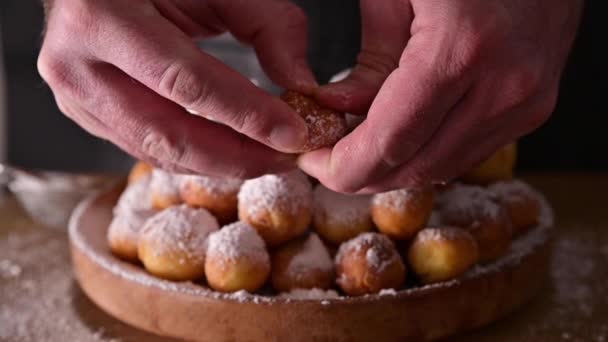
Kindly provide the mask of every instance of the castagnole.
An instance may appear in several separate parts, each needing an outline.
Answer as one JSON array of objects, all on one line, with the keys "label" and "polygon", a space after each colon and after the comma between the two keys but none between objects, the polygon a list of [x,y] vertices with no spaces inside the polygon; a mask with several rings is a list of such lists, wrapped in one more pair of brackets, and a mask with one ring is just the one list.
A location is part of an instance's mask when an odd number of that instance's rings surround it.
[{"label": "castagnole", "polygon": [[425,226],[432,212],[434,203],[434,189],[430,186],[425,187],[416,187],[396,190],[374,195],[371,205],[371,212],[373,220],[379,231],[394,239],[403,240],[411,239],[416,233]]},{"label": "castagnole", "polygon": [[311,98],[305,95],[292,91],[287,91],[280,97],[305,120],[308,130],[308,138],[307,142],[300,152],[306,152],[318,149],[324,147],[328,147],[332,146],[347,133],[347,125],[345,117],[343,113],[339,113],[330,109],[322,107]]},{"label": "castagnole", "polygon": [[383,289],[399,289],[405,282],[406,268],[393,242],[383,234],[375,233],[364,233],[342,244],[339,249],[335,259],[338,286],[347,294],[355,296],[376,293]]},{"label": "castagnole", "polygon": [[222,292],[233,292],[241,290],[253,292],[259,289],[266,281],[270,272],[270,259],[264,242],[254,229],[246,223],[240,221],[224,227],[220,230],[210,234],[205,263],[205,273],[209,287]]},{"label": "castagnole", "polygon": [[185,205],[180,205],[163,210],[146,221],[139,237],[138,246],[138,255],[147,271],[161,278],[178,281],[195,280],[203,277],[208,235],[219,228],[217,221],[207,210],[191,208]]},{"label": "castagnole", "polygon": [[274,175],[267,175],[247,181],[243,184],[238,195],[238,212],[240,220],[246,222],[256,229],[260,235],[269,246],[275,246],[288,241],[304,233],[311,222],[312,210],[312,192],[311,185],[304,174],[298,171]]},{"label": "castagnole", "polygon": [[179,182],[179,192],[183,201],[187,204],[193,207],[201,207],[210,211],[218,220],[222,224],[233,222],[237,219],[237,194],[243,181],[239,179],[223,178],[217,178],[198,175],[185,175],[180,177]]},{"label": "castagnole", "polygon": [[426,284],[446,281],[460,276],[478,262],[479,257],[477,243],[471,234],[463,229],[455,227],[443,227],[439,228],[425,228],[418,233],[409,248],[408,253],[408,258],[409,264],[412,270],[422,282]]}]

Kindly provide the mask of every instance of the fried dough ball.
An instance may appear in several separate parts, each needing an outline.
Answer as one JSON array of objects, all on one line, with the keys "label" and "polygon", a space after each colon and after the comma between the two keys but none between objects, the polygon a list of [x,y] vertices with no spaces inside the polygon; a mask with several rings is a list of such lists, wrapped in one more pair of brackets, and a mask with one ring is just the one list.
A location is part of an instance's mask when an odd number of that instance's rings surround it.
[{"label": "fried dough ball", "polygon": [[268,246],[276,246],[303,234],[307,229],[311,221],[312,211],[312,193],[311,186],[305,175],[299,171],[272,175],[267,175],[254,179],[245,181],[238,194],[238,211],[240,220],[246,222],[256,229]]},{"label": "fried dough ball", "polygon": [[337,283],[344,292],[354,296],[377,293],[383,289],[398,289],[404,284],[406,269],[402,260],[392,241],[383,234],[375,233],[364,233],[341,245],[335,259],[337,275]]},{"label": "fried dough ball", "polygon": [[254,292],[264,285],[270,273],[270,259],[263,240],[251,226],[244,222],[239,221],[229,225],[214,233],[209,237],[209,241],[205,265],[205,272],[209,286],[217,291],[226,292],[232,292],[243,290]]},{"label": "fried dough ball", "polygon": [[430,187],[421,187],[402,189],[387,192],[374,195],[372,200],[371,209],[372,218],[379,231],[394,239],[402,240],[411,239],[421,229],[425,226],[432,212],[434,203],[434,188]]},{"label": "fried dough ball", "polygon": [[477,241],[481,262],[490,262],[502,256],[508,251],[512,238],[512,229],[510,220],[505,210],[499,203],[495,194],[481,187],[455,184],[441,196],[440,207],[441,222],[447,225],[460,227],[469,231]]},{"label": "fried dough ball", "polygon": [[141,161],[137,161],[133,167],[132,167],[128,177],[128,184],[132,184],[144,178],[149,176],[151,174],[153,167],[150,165]]},{"label": "fried dough ball", "polygon": [[161,278],[178,281],[195,280],[203,277],[208,235],[219,228],[217,221],[207,210],[192,208],[185,205],[181,205],[168,208],[158,213],[147,220],[140,234],[138,245],[138,255],[148,272]]},{"label": "fried dough ball", "polygon": [[129,184],[122,194],[113,210],[114,217],[108,229],[107,238],[110,249],[114,254],[123,259],[134,262],[138,261],[137,250],[137,246],[140,232],[146,220],[156,212],[151,203],[149,187],[149,177],[145,177],[139,181]]},{"label": "fried dough ball", "polygon": [[373,223],[371,219],[370,208],[370,196],[362,195],[349,195],[338,193],[328,189],[322,185],[318,185],[313,192],[314,211],[313,219],[315,231],[326,240],[334,244],[338,244],[353,238],[361,233],[373,230]]},{"label": "fried dough ball", "polygon": [[307,143],[301,152],[306,152],[325,147],[332,146],[347,133],[347,124],[344,114],[322,107],[311,98],[305,95],[292,91],[287,91],[280,97],[305,120],[308,130],[308,139]]},{"label": "fried dough ball", "polygon": [[312,233],[306,237],[291,241],[281,246],[272,253],[272,267],[271,278],[273,287],[277,290],[283,292],[298,288],[303,289],[329,289],[332,285],[334,281],[334,268],[333,261],[322,241],[316,234]]},{"label": "fried dough ball", "polygon": [[441,228],[426,228],[422,230],[417,234],[410,247],[408,253],[408,257],[409,265],[423,283],[427,284],[440,282],[450,280],[460,276],[476,264],[479,258],[477,243],[471,234],[464,229],[453,227],[443,227]]},{"label": "fried dough ball", "polygon": [[238,179],[221,178],[193,175],[185,175],[180,177],[179,185],[179,189],[182,200],[187,204],[194,207],[201,207],[210,211],[218,220],[222,224],[233,222],[237,219],[237,194],[243,181]]},{"label": "fried dough ball", "polygon": [[153,206],[159,210],[165,209],[180,204],[182,201],[179,192],[179,176],[160,169],[153,169],[152,171],[150,184],[151,198]]},{"label": "fried dough ball", "polygon": [[516,143],[512,143],[501,148],[480,164],[462,177],[462,180],[467,183],[485,185],[495,182],[505,180],[509,180],[513,178],[513,172],[517,157],[517,147]]},{"label": "fried dough ball", "polygon": [[515,235],[521,234],[525,232],[530,228],[537,225],[539,221],[541,209],[541,204],[539,195],[534,189],[524,182],[517,180],[499,182],[491,185],[488,189],[496,194],[500,202],[506,210],[510,218],[513,225],[513,230]]}]

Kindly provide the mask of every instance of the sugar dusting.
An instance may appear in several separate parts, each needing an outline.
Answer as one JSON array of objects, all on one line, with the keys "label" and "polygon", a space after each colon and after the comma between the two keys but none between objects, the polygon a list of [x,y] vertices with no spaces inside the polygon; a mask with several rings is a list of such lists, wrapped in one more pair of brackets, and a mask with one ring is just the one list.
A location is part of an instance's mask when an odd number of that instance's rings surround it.
[{"label": "sugar dusting", "polygon": [[284,210],[294,215],[303,208],[311,208],[312,204],[312,191],[311,186],[305,175],[300,171],[292,171],[292,172],[273,175],[267,175],[250,180],[245,181],[240,190],[238,196],[239,204],[239,211],[245,209],[249,214],[254,215],[262,211]]},{"label": "sugar dusting", "polygon": [[370,220],[370,196],[364,195],[351,195],[338,193],[330,190],[320,184],[315,189],[313,195],[314,210],[315,220],[325,220],[330,225],[337,225],[341,226],[348,225],[358,225]]},{"label": "sugar dusting", "polygon": [[156,212],[152,205],[150,186],[150,177],[146,176],[140,180],[128,186],[122,193],[113,210],[114,215],[118,216],[123,215],[130,215],[135,212],[139,215],[148,216]]},{"label": "sugar dusting", "polygon": [[311,233],[306,239],[299,253],[292,258],[286,269],[286,273],[291,275],[297,279],[304,277],[310,274],[310,271],[317,270],[324,272],[330,272],[333,268],[333,261],[327,249],[317,234]]},{"label": "sugar dusting", "polygon": [[293,289],[290,291],[279,294],[278,298],[283,298],[297,300],[308,300],[315,299],[313,300],[332,299],[336,299],[340,297],[338,293],[334,290],[325,290],[317,288],[311,289]]},{"label": "sugar dusting", "polygon": [[168,172],[161,169],[156,168],[152,170],[150,184],[150,188],[152,192],[165,196],[175,197],[179,196],[179,184],[181,175],[173,174]]},{"label": "sugar dusting", "polygon": [[466,239],[470,240],[472,244],[476,243],[472,235],[465,230],[460,228],[454,227],[441,227],[439,228],[425,228],[418,232],[416,236],[416,241],[424,242],[435,241],[446,241],[460,239]]},{"label": "sugar dusting", "polygon": [[372,201],[372,205],[377,206],[389,208],[395,210],[402,210],[412,203],[413,200],[422,192],[427,189],[422,188],[404,188],[377,194],[373,196]]},{"label": "sugar dusting", "polygon": [[[213,291],[202,285],[189,282],[174,282],[157,278],[148,274],[142,269],[120,261],[107,253],[92,250],[85,241],[85,237],[72,226],[70,230],[71,240],[94,261],[118,276],[148,286],[159,288],[167,291],[183,293],[198,296],[206,296],[212,298],[242,302],[267,303],[289,301],[285,294],[274,296],[252,294],[244,291],[228,294]],[[461,278],[441,283],[409,288],[396,291],[396,295],[417,293],[440,287],[448,287],[456,285],[464,279],[471,278],[490,272],[494,272],[502,268],[519,263],[521,259],[544,243],[548,238],[553,222],[553,213],[545,200],[541,197],[542,208],[539,226],[518,238],[512,243],[510,253],[494,263],[477,266],[468,272]],[[335,296],[331,298],[322,300],[353,300],[352,297]],[[346,243],[339,249],[350,248],[359,248],[360,243],[354,243],[349,247],[345,247]],[[369,257],[378,267],[376,254],[372,252]],[[354,300],[363,300],[367,298],[375,298],[376,295],[366,295]],[[384,291],[381,295],[392,295],[392,291]],[[310,300],[319,300],[318,297]],[[338,252],[336,259],[340,258]],[[362,236],[374,233],[367,233]]]},{"label": "sugar dusting", "polygon": [[254,262],[264,264],[270,264],[269,256],[266,250],[264,242],[255,229],[245,222],[239,221],[224,227],[220,230],[211,234],[209,237],[207,254],[208,258],[213,258],[222,262],[232,261],[238,258],[248,258]]},{"label": "sugar dusting", "polygon": [[441,216],[441,221],[449,221],[449,218],[457,217],[459,218],[474,219],[480,217],[495,219],[499,217],[503,212],[501,206],[497,203],[498,199],[495,194],[482,187],[476,186],[458,184],[454,184],[440,196],[439,201]]},{"label": "sugar dusting", "polygon": [[206,251],[206,242],[209,234],[219,229],[217,221],[207,210],[191,208],[186,205],[181,205],[168,208],[156,214],[146,221],[140,233],[140,243],[150,244],[154,249],[154,253],[161,255],[177,253],[184,255],[190,260],[199,261],[204,260]]},{"label": "sugar dusting", "polygon": [[203,188],[211,195],[215,195],[234,194],[238,192],[243,182],[243,180],[231,178],[220,178],[197,175],[184,175],[179,178],[178,182],[181,190],[188,184],[196,186],[198,188]]},{"label": "sugar dusting", "polygon": [[520,180],[513,180],[507,181],[499,182],[492,184],[487,189],[496,194],[498,198],[508,201],[506,202],[515,201],[519,201],[526,198],[531,197],[537,200],[540,196],[539,193],[533,189],[530,185]]}]

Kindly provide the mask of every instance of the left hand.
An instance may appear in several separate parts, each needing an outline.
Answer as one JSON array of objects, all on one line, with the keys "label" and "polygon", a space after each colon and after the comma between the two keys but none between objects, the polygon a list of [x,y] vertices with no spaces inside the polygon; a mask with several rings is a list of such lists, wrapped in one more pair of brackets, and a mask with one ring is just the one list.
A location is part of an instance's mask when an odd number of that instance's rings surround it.
[{"label": "left hand", "polygon": [[548,118],[555,105],[561,73],[576,33],[583,0],[453,0],[395,0],[387,1],[361,0],[363,27],[362,49],[353,73],[344,81],[321,87],[316,94],[317,100],[332,108],[352,113],[363,114],[369,109],[366,120],[333,148],[310,152],[300,157],[299,166],[330,188],[342,192],[379,192],[421,183],[449,181],[470,169],[500,147],[534,130]]}]

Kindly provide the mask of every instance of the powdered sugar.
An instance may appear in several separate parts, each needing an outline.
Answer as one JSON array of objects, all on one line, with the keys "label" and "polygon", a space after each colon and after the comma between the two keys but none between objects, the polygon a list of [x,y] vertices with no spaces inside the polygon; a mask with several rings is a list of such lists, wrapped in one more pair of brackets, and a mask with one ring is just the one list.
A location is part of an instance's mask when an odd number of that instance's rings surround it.
[{"label": "powdered sugar", "polygon": [[454,184],[453,186],[444,192],[440,198],[441,215],[442,221],[449,221],[455,217],[464,220],[474,220],[481,217],[492,219],[496,219],[504,214],[501,207],[497,202],[498,198],[495,194],[482,187],[458,184]]},{"label": "powdered sugar", "polygon": [[372,201],[372,205],[376,206],[380,206],[393,209],[398,211],[402,210],[412,203],[411,202],[417,195],[426,190],[427,189],[421,188],[405,188],[377,194],[373,196]]},{"label": "powdered sugar", "polygon": [[145,243],[151,246],[158,255],[162,255],[171,254],[177,252],[184,255],[191,260],[198,261],[204,260],[206,249],[206,243],[208,235],[219,228],[217,221],[207,210],[191,208],[185,205],[181,205],[168,208],[156,214],[147,220],[140,234],[140,243]]},{"label": "powdered sugar", "polygon": [[333,261],[325,246],[316,233],[311,233],[306,239],[306,240],[299,251],[291,260],[286,270],[287,274],[293,275],[296,279],[300,276],[308,275],[311,270],[318,270],[324,272],[330,272],[333,268]]},{"label": "powdered sugar", "polygon": [[233,261],[239,258],[248,258],[254,262],[265,264],[269,264],[269,256],[266,250],[264,242],[254,228],[244,222],[240,221],[226,226],[209,236],[207,256],[222,261]]},{"label": "powdered sugar", "polygon": [[213,195],[236,194],[240,188],[243,182],[243,180],[231,178],[218,178],[199,175],[184,175],[179,178],[180,189],[183,189],[185,185],[189,184],[206,190],[208,194]]},{"label": "powdered sugar", "polygon": [[523,199],[529,198],[538,199],[539,195],[532,187],[522,181],[518,180],[513,180],[509,181],[499,182],[493,184],[488,187],[488,190],[494,193],[501,199],[508,201],[519,201]]},{"label": "powdered sugar", "polygon": [[178,197],[179,195],[179,180],[182,175],[173,174],[160,169],[154,168],[151,174],[151,178],[149,186],[152,192],[163,196]]},{"label": "powdered sugar", "polygon": [[240,213],[243,209],[251,215],[255,215],[262,211],[273,211],[277,210],[295,214],[300,210],[304,208],[311,208],[312,202],[312,191],[311,186],[305,175],[299,171],[292,171],[292,172],[273,175],[267,175],[250,180],[245,181],[240,190],[238,196]]},{"label": "powdered sugar", "polygon": [[338,293],[334,290],[325,290],[317,288],[311,289],[292,289],[291,291],[282,293],[277,298],[283,298],[295,300],[313,300],[332,299],[336,299],[340,297]]},{"label": "powdered sugar", "polygon": [[314,210],[315,220],[325,220],[327,224],[340,226],[351,225],[357,225],[370,220],[370,196],[364,195],[350,195],[338,193],[330,190],[322,185],[318,185],[315,189],[313,195],[314,201]]},{"label": "powdered sugar", "polygon": [[108,229],[108,240],[112,241],[115,240],[123,240],[131,241],[136,244],[139,238],[139,234],[145,223],[154,213],[153,211],[145,212],[137,212],[133,211],[119,214],[114,216],[112,221]]},{"label": "powdered sugar", "polygon": [[439,228],[425,228],[417,233],[416,237],[416,241],[424,242],[431,241],[440,241],[460,239],[469,239],[473,245],[475,244],[475,240],[470,233],[460,228],[452,227],[443,227]]},{"label": "powdered sugar", "polygon": [[146,176],[140,180],[128,186],[121,195],[113,211],[114,215],[118,216],[125,215],[131,215],[135,213],[144,216],[149,216],[155,212],[152,204],[150,188],[150,177]]}]

